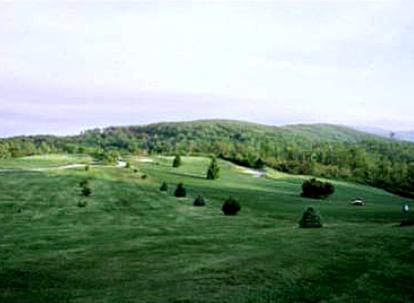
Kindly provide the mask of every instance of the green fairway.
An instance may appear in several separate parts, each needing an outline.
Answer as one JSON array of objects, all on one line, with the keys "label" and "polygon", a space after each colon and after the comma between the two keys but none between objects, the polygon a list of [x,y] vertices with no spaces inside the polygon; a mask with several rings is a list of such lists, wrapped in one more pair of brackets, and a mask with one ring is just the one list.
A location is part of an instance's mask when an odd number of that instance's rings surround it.
[{"label": "green fairway", "polygon": [[[283,174],[268,168],[265,176],[260,177],[228,162],[220,161],[220,179],[206,180],[205,175],[210,158],[182,157],[182,167],[172,168],[172,157],[130,157],[131,168],[93,166],[88,172],[80,167],[57,169],[63,165],[89,163],[91,159],[81,156],[42,156],[0,161],[0,302],[10,303],[77,302],[187,302],[241,302],[414,302],[414,227],[397,227],[403,216],[400,206],[410,201],[376,188],[332,180],[337,191],[325,200],[311,200],[300,197],[301,185],[305,177]],[[319,229],[300,229],[297,222],[308,205],[316,208],[322,216],[324,227]],[[237,198],[242,208],[238,216],[224,216],[221,211],[222,202],[230,196]],[[79,181],[89,179],[92,195],[86,199],[81,196]],[[187,198],[176,199],[173,195],[176,185],[182,181],[187,191]],[[208,201],[205,207],[193,207],[192,202],[199,193]],[[349,202],[360,196],[367,205],[361,207],[351,206]],[[162,192],[158,189],[164,180],[168,185],[168,192]],[[77,207],[80,200],[87,200],[86,207]],[[39,171],[34,168],[57,168]]]}]

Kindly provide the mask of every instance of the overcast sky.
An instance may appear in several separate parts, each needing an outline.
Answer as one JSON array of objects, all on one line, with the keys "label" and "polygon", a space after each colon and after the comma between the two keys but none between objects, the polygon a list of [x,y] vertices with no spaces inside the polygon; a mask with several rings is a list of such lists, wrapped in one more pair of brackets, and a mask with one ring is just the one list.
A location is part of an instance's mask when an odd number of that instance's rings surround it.
[{"label": "overcast sky", "polygon": [[352,1],[181,1],[113,1],[83,0],[75,1],[41,0],[37,1],[0,1],[0,136],[40,133],[66,134],[97,126],[140,124],[159,121],[186,120],[205,118],[226,118],[247,120],[276,125],[292,123],[323,122],[380,127],[390,129],[414,129],[414,0]]}]

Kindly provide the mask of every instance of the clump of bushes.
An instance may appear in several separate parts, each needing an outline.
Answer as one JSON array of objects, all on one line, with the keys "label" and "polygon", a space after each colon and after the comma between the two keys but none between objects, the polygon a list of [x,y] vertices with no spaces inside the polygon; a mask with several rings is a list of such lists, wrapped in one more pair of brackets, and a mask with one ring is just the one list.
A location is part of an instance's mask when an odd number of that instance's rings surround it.
[{"label": "clump of bushes", "polygon": [[313,177],[312,179],[304,181],[302,185],[302,191],[301,196],[304,197],[317,199],[321,199],[325,198],[334,193],[335,189],[333,185],[332,184],[328,182],[324,182],[317,180]]},{"label": "clump of bushes", "polygon": [[177,186],[177,187],[174,193],[174,196],[178,198],[185,197],[186,197],[186,190],[183,184],[183,183],[180,182]]},{"label": "clump of bushes", "polygon": [[230,197],[224,201],[222,208],[223,213],[226,215],[237,215],[237,214],[241,209],[240,203],[238,201],[231,197]]},{"label": "clump of bushes", "polygon": [[209,180],[214,180],[218,178],[219,178],[220,167],[218,165],[217,161],[215,157],[214,156],[211,160],[211,162],[207,170],[206,177]]},{"label": "clump of bushes", "polygon": [[182,165],[182,163],[181,158],[179,154],[177,154],[174,159],[173,162],[172,166],[175,168],[176,168]]},{"label": "clump of bushes", "polygon": [[166,182],[163,182],[160,187],[160,191],[167,191],[168,190],[168,186]]},{"label": "clump of bushes", "polygon": [[303,213],[302,217],[299,222],[299,226],[302,228],[321,228],[322,226],[322,222],[321,217],[314,208],[310,207]]},{"label": "clump of bushes", "polygon": [[193,202],[193,205],[196,206],[205,206],[206,202],[204,198],[200,195],[199,194]]}]

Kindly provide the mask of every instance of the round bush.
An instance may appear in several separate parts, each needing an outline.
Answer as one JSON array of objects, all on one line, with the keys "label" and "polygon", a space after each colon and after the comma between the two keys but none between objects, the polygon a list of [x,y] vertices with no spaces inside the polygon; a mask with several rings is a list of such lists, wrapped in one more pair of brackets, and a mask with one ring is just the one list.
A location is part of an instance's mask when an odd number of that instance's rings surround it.
[{"label": "round bush", "polygon": [[400,226],[402,227],[407,226],[413,226],[414,224],[414,218],[406,218],[408,219],[404,219],[400,222]]},{"label": "round bush", "polygon": [[304,181],[302,185],[302,191],[301,196],[304,197],[310,198],[319,199],[325,198],[334,193],[335,189],[333,185],[332,184],[328,182],[324,182],[317,180],[313,177],[312,179]]},{"label": "round bush", "polygon": [[303,214],[301,219],[299,222],[299,226],[302,228],[318,228],[322,227],[322,221],[320,215],[311,207],[309,207]]},{"label": "round bush", "polygon": [[201,195],[198,195],[194,201],[193,200],[193,205],[196,206],[205,206],[206,202],[204,199]]},{"label": "round bush", "polygon": [[145,174],[141,176],[141,179],[145,180],[145,178],[146,180],[148,176]]},{"label": "round bush", "polygon": [[222,210],[225,215],[236,215],[241,209],[240,203],[238,201],[231,197],[229,197],[224,203],[222,207]]},{"label": "round bush", "polygon": [[177,186],[177,187],[174,193],[174,196],[179,198],[182,197],[186,197],[186,189],[184,187],[183,183],[179,183]]}]

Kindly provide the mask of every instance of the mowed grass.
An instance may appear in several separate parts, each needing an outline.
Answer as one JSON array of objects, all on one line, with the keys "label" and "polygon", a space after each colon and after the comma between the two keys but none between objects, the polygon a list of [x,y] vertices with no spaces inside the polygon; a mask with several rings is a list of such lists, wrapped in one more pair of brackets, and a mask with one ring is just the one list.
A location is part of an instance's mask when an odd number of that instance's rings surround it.
[{"label": "mowed grass", "polygon": [[[230,163],[220,161],[221,178],[212,182],[203,178],[210,159],[183,157],[183,167],[171,168],[172,158],[160,157],[144,158],[130,157],[132,168],[93,167],[87,172],[80,168],[35,172],[22,170],[18,172],[0,172],[0,302],[251,302],[414,302],[414,227],[396,227],[402,218],[401,205],[409,201],[375,188],[342,182],[335,182],[336,192],[330,199],[320,201],[300,198],[300,187],[304,177],[287,175],[268,170],[268,177],[256,178]],[[325,224],[323,229],[299,229],[296,224],[306,206],[313,206],[320,211]],[[242,209],[237,217],[224,217],[220,210],[223,200],[231,195],[240,201]],[[87,177],[93,190],[86,207],[78,207],[80,196],[79,182]],[[189,198],[176,199],[172,194],[178,181],[185,183]],[[200,193],[209,201],[205,207],[192,207],[193,199]],[[367,204],[363,207],[351,207],[348,202],[357,197],[362,197]],[[170,185],[167,193],[158,191],[162,180]],[[35,167],[39,158],[24,159],[29,167]],[[79,163],[79,156],[68,160],[65,155],[65,164]]]},{"label": "mowed grass", "polygon": [[51,154],[49,155],[41,155],[26,157],[6,159],[0,159],[0,169],[18,169],[25,170],[23,169],[42,168],[51,168],[65,165],[74,164],[88,164],[92,162],[92,158],[90,156],[82,155]]}]

